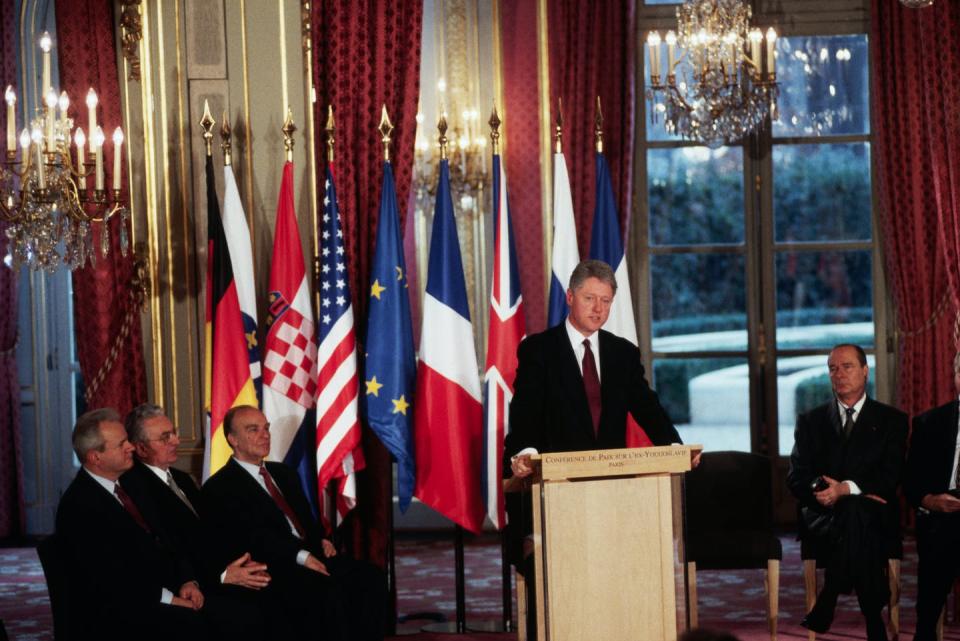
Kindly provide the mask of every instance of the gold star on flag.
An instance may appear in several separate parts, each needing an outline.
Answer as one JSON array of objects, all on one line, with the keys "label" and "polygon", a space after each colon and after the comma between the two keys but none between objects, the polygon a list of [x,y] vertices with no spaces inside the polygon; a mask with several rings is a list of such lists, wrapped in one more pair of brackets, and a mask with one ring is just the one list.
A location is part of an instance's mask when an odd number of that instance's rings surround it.
[{"label": "gold star on flag", "polygon": [[378,279],[374,281],[371,287],[371,296],[376,298],[380,301],[380,294],[387,289],[380,285]]},{"label": "gold star on flag", "polygon": [[247,342],[247,346],[248,350],[252,349],[257,346],[257,342],[255,330],[254,332],[249,332],[245,334]]},{"label": "gold star on flag", "polygon": [[393,413],[400,413],[406,416],[406,411],[409,406],[409,404],[405,399],[404,395],[401,395],[399,399],[391,399],[394,406]]},{"label": "gold star on flag", "polygon": [[366,394],[368,395],[372,394],[378,397],[379,395],[379,389],[384,386],[377,382],[376,376],[373,376],[370,381],[365,381],[366,387]]},{"label": "gold star on flag", "polygon": [[397,272],[397,281],[401,281],[403,278],[403,272],[400,266],[395,266],[395,268]]}]

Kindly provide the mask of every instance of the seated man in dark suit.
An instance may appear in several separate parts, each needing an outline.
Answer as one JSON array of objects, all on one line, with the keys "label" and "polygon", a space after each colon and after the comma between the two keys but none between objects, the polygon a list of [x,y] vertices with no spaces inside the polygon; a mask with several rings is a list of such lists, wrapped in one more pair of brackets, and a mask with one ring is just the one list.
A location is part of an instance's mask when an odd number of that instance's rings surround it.
[{"label": "seated man in dark suit", "polygon": [[270,450],[269,422],[259,410],[248,405],[232,408],[225,416],[223,427],[226,439],[235,455],[203,485],[201,495],[204,524],[211,541],[217,541],[220,562],[229,561],[246,552],[268,565],[272,580],[269,588],[281,593],[289,621],[302,626],[299,638],[316,637],[318,630],[327,632],[325,638],[362,641],[384,638],[386,592],[383,574],[368,564],[338,555],[332,543],[324,538],[293,469],[281,463],[263,462]]},{"label": "seated man in dark suit", "polygon": [[211,553],[204,549],[200,517],[200,490],[192,476],[173,467],[178,455],[179,436],[176,429],[161,407],[151,404],[142,404],[128,414],[125,423],[128,438],[134,447],[136,460],[130,469],[119,480],[134,500],[144,507],[144,517],[153,527],[165,531],[175,551],[188,559],[199,576],[202,589],[207,596],[207,613],[226,639],[261,639],[269,633],[283,636],[283,631],[271,622],[267,630],[259,612],[270,612],[268,597],[260,598],[252,592],[266,587],[271,582],[266,565],[252,560],[248,553],[233,560],[224,568],[210,566]]},{"label": "seated man in dark suit", "polygon": [[908,422],[905,413],[866,397],[866,386],[869,372],[865,352],[857,345],[841,344],[833,348],[828,359],[828,370],[835,397],[830,401],[798,417],[787,479],[789,488],[801,505],[801,537],[814,537],[827,554],[825,581],[814,607],[801,622],[802,627],[824,634],[831,625],[838,595],[855,590],[865,620],[868,641],[886,641],[887,636],[881,613],[889,598],[887,563],[892,541],[899,541],[899,514],[896,491],[902,471]]},{"label": "seated man in dark suit", "polygon": [[63,546],[68,576],[68,603],[71,625],[79,639],[197,639],[208,638],[200,612],[205,600],[189,563],[177,556],[162,533],[148,525],[141,510],[117,481],[132,465],[133,446],[128,442],[124,427],[116,411],[105,408],[87,412],[78,419],[72,436],[74,450],[83,467],[61,498],[56,515],[56,533]]},{"label": "seated man in dark suit", "polygon": [[[937,623],[953,581],[960,576],[960,475],[958,461],[960,453],[960,436],[957,431],[960,414],[958,399],[954,398],[950,402],[919,415],[914,420],[904,483],[904,489],[907,501],[917,509],[916,525],[917,547],[919,557],[918,574],[917,619],[915,641],[935,641]],[[960,394],[960,352],[953,361],[955,390]]]}]

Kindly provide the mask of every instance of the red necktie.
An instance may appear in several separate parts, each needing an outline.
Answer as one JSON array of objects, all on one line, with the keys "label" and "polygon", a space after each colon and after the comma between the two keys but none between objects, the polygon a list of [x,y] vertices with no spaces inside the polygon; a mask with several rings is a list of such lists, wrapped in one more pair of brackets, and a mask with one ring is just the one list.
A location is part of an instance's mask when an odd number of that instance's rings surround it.
[{"label": "red necktie", "polygon": [[150,530],[136,505],[129,496],[122,488],[117,481],[114,485],[114,492],[120,501],[123,507],[139,526],[143,528],[146,532],[150,533]]},{"label": "red necktie", "polygon": [[601,391],[599,378],[594,355],[591,349],[590,341],[586,338],[583,343],[585,349],[582,364],[582,374],[584,386],[592,419],[595,438],[598,434],[601,411]]},{"label": "red necktie", "polygon": [[278,489],[264,465],[260,465],[259,472],[264,479],[267,490],[277,505],[293,525],[301,539],[306,539],[305,531],[292,509]]}]

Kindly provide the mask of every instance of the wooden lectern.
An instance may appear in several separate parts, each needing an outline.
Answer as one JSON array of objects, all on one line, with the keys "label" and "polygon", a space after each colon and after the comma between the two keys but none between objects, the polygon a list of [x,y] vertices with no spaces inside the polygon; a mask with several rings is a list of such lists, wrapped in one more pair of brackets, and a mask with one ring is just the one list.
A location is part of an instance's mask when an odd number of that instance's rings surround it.
[{"label": "wooden lectern", "polygon": [[538,641],[582,641],[592,639],[608,641],[674,641],[687,624],[681,474],[691,469],[691,458],[703,448],[697,445],[553,453],[534,456],[533,511]]}]

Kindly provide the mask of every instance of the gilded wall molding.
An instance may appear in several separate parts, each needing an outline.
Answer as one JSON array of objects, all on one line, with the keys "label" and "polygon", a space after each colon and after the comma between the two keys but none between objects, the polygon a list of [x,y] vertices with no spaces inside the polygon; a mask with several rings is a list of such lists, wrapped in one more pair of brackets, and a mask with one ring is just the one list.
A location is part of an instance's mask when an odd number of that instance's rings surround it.
[{"label": "gilded wall molding", "polygon": [[142,21],[140,13],[141,0],[119,0],[121,11],[120,23],[121,29],[121,43],[123,55],[129,66],[128,71],[128,81],[140,82],[141,72],[139,48],[142,37]]}]

